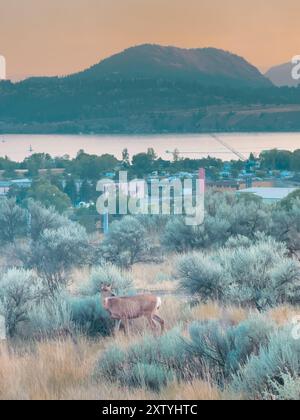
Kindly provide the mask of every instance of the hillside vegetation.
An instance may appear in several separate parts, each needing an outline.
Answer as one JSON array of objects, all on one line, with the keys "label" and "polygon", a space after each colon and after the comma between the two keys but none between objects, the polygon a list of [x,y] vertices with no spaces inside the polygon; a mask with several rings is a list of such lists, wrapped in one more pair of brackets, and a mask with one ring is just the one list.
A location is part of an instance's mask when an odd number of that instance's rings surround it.
[{"label": "hillside vegetation", "polygon": [[[0,288],[0,310],[5,322],[6,339],[0,346],[0,398],[19,399],[93,399],[143,398],[182,399],[300,399],[300,344],[298,323],[300,307],[300,203],[297,195],[290,196],[283,204],[267,205],[255,197],[212,192],[206,196],[206,216],[204,224],[196,228],[186,226],[180,217],[143,216],[127,217],[113,223],[105,239],[87,235],[83,227],[31,200],[26,208],[20,208],[13,199],[0,201],[0,234],[2,250]],[[129,337],[125,337],[122,331],[113,336],[113,323],[102,306],[101,286],[111,284],[116,295],[129,295],[144,291],[160,294],[163,302],[160,314],[166,321],[166,331],[163,335],[153,334],[143,320],[131,321]]]},{"label": "hillside vegetation", "polygon": [[238,131],[299,131],[300,88],[276,87],[253,66],[244,59],[228,52],[212,48],[187,50],[171,47],[164,47],[153,45],[145,45],[132,48],[104,60],[83,72],[65,77],[31,78],[19,83],[0,82],[0,133],[140,133]]}]

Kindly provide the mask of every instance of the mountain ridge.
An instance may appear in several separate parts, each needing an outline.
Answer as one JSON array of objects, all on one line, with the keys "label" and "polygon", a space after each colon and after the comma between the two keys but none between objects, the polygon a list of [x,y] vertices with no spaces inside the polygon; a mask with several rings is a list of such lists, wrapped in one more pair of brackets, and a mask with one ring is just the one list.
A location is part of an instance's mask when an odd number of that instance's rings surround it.
[{"label": "mountain ridge", "polygon": [[253,66],[241,57],[225,51],[212,48],[187,50],[174,47],[166,47],[146,44],[138,47],[133,47],[106,59],[84,71],[64,77],[42,77],[30,78],[18,83],[0,82],[0,133],[69,133],[87,133],[124,134],[217,132],[222,131],[234,132],[239,131],[300,131],[300,88],[277,88]]},{"label": "mountain ridge", "polygon": [[275,86],[280,87],[286,86],[291,87],[296,87],[300,85],[300,81],[298,80],[294,80],[292,77],[292,70],[295,65],[290,62],[281,64],[272,67],[265,73],[265,77],[269,79]]},{"label": "mountain ridge", "polygon": [[96,79],[107,78],[121,78],[125,79],[136,78],[161,78],[171,80],[185,80],[196,81],[201,83],[220,85],[225,82],[232,86],[266,87],[271,85],[269,81],[261,74],[257,68],[248,62],[242,57],[224,50],[213,48],[195,48],[189,49],[170,46],[163,46],[155,44],[144,44],[126,49],[105,59],[85,70],[68,76],[70,78],[92,78]]}]

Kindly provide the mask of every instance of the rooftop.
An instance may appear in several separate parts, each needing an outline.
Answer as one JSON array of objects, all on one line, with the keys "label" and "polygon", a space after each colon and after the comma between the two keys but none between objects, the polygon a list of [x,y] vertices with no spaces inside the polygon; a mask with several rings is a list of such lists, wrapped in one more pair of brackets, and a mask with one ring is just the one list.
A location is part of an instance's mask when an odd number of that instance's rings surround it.
[{"label": "rooftop", "polygon": [[250,188],[237,191],[240,193],[251,193],[260,197],[266,200],[281,200],[285,198],[290,194],[294,192],[298,188],[262,188],[256,187],[258,188]]}]

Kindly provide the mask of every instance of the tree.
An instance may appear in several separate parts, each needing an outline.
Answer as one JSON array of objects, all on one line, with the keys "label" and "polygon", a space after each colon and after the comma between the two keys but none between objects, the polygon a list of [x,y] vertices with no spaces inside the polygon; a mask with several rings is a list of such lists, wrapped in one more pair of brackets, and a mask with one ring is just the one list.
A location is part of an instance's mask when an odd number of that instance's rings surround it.
[{"label": "tree", "polygon": [[156,157],[155,153],[153,149],[149,149],[147,153],[140,153],[134,156],[133,155],[132,164],[132,168],[134,172],[137,176],[143,177],[145,174],[149,174],[153,171],[153,167]]},{"label": "tree", "polygon": [[122,166],[126,169],[130,167],[130,158],[129,153],[127,148],[125,148],[122,152]]},{"label": "tree", "polygon": [[0,200],[0,239],[4,242],[10,243],[14,243],[17,238],[20,237],[26,233],[26,226],[27,222],[26,217],[26,212],[16,204],[16,200],[13,198],[7,199]]},{"label": "tree", "polygon": [[79,200],[82,202],[88,203],[91,201],[92,201],[96,191],[96,188],[94,189],[90,182],[86,179],[84,179],[81,184],[79,191]]},{"label": "tree", "polygon": [[73,177],[69,176],[67,179],[66,184],[64,188],[64,193],[68,196],[74,206],[75,202],[76,203],[78,195],[77,192],[77,187],[75,181]]},{"label": "tree", "polygon": [[39,179],[38,181],[34,182],[31,188],[28,193],[28,196],[39,202],[43,205],[48,208],[53,206],[58,212],[62,213],[66,210],[71,207],[71,202],[68,196],[57,188],[57,187],[53,185],[46,179]]},{"label": "tree", "polygon": [[36,153],[25,159],[23,164],[22,166],[26,169],[28,169],[28,174],[31,176],[38,176],[39,172],[39,170],[44,169],[49,169],[53,167],[54,167],[54,163],[50,155],[49,154],[41,153]]},{"label": "tree", "polygon": [[113,171],[118,163],[118,161],[113,155],[107,154],[101,156],[93,155],[89,155],[81,151],[73,162],[72,165],[73,169],[73,173],[77,175],[82,179],[98,180],[101,175],[105,172],[109,171]]},{"label": "tree", "polygon": [[271,170],[290,170],[292,166],[293,153],[289,151],[273,149],[274,150],[266,151],[262,152],[260,156],[261,164],[262,168],[265,168]]}]

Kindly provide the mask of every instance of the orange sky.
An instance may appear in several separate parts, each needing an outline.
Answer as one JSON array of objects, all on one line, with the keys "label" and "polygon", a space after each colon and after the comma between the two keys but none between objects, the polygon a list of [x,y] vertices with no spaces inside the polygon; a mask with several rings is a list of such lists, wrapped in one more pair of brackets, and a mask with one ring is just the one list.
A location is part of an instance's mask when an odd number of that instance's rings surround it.
[{"label": "orange sky", "polygon": [[8,77],[17,77],[25,75],[44,75],[67,74],[88,67],[103,58],[130,46],[143,43],[155,43],[187,47],[202,47],[211,46],[226,49],[241,55],[260,68],[264,68],[290,60],[292,56],[300,54],[300,0],[295,0],[0,0],[0,53],[7,58]]}]

